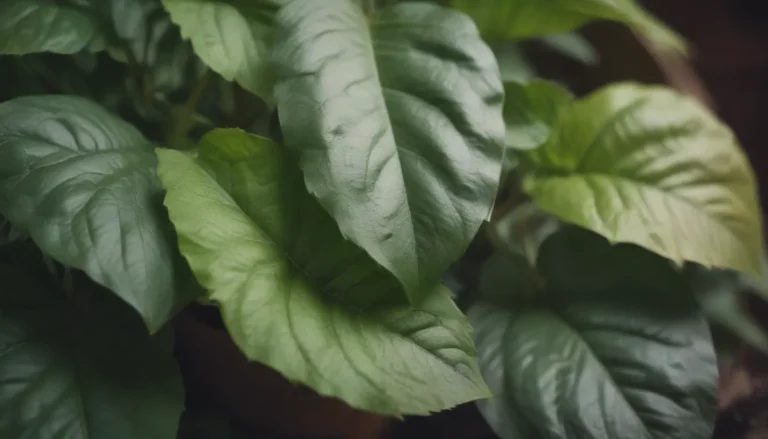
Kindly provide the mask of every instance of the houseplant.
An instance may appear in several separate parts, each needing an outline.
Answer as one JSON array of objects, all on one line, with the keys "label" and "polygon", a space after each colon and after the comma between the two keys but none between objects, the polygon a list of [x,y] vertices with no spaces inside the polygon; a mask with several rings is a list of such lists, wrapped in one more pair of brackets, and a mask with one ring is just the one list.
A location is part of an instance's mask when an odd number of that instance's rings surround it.
[{"label": "houseplant", "polygon": [[[506,54],[489,48],[500,41],[563,33],[596,18],[622,21],[664,49],[685,53],[685,42],[632,2],[563,1],[548,7],[534,1],[456,1],[443,6],[422,2],[144,0],[51,2],[12,0],[0,5],[0,48],[4,77],[13,78],[0,106],[0,205],[8,233],[2,254],[7,284],[0,307],[0,432],[5,437],[173,437],[185,402],[168,323],[183,310],[180,328],[196,303],[219,311],[228,337],[244,356],[325,397],[341,400],[359,413],[385,416],[424,415],[476,400],[487,421],[501,437],[709,437],[717,388],[716,356],[694,281],[711,266],[760,276],[763,254],[762,226],[752,170],[729,130],[698,102],[662,87],[621,82],[577,98],[561,85],[540,79],[504,82],[499,67]],[[458,303],[469,313],[468,321],[440,280],[478,235],[496,247]]]}]

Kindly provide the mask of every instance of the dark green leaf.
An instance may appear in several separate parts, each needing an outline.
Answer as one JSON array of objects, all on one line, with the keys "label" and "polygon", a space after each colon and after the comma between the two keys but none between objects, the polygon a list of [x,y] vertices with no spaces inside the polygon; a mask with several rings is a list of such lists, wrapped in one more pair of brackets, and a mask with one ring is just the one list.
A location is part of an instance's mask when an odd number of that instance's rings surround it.
[{"label": "dark green leaf", "polygon": [[607,87],[575,103],[560,114],[558,127],[539,149],[522,153],[530,173],[524,177],[524,187],[540,207],[566,221],[592,230],[615,242],[633,243],[649,249],[678,263],[685,261],[755,273],[760,271],[763,237],[754,175],[747,158],[739,147],[733,133],[705,108],[693,99],[662,87],[624,83]]},{"label": "dark green leaf", "polygon": [[507,148],[526,150],[537,148],[545,143],[549,137],[552,130],[557,128],[560,114],[568,108],[574,99],[573,95],[565,88],[553,82],[542,80],[534,80],[523,84],[511,82],[505,84],[505,91],[504,118],[506,125],[506,144]]},{"label": "dark green leaf", "polygon": [[75,309],[58,294],[34,279],[26,276],[16,267],[0,266],[3,287],[0,291],[0,437],[34,439],[72,438],[83,439],[165,439],[174,438],[184,401],[182,383],[173,357],[170,331],[150,338],[133,311],[109,294],[79,295],[81,299],[89,299],[86,306]]},{"label": "dark green leaf", "polygon": [[599,55],[596,48],[581,34],[574,32],[568,32],[570,33],[546,35],[540,38],[541,42],[552,50],[572,59],[580,62],[585,65],[594,66],[599,63]]},{"label": "dark green leaf", "polygon": [[276,369],[290,380],[304,383],[322,395],[340,398],[355,408],[389,415],[426,414],[487,396],[487,389],[479,376],[469,326],[443,287],[436,288],[416,307],[369,302],[376,297],[388,299],[404,295],[396,279],[368,257],[362,250],[343,239],[334,221],[306,191],[298,167],[286,159],[280,147],[265,139],[234,130],[215,130],[206,136],[196,157],[173,150],[157,150],[160,159],[159,174],[168,191],[165,201],[179,237],[180,248],[211,300],[218,303],[230,334],[247,357]]},{"label": "dark green leaf", "polygon": [[452,0],[452,4],[457,8],[469,14],[477,23],[484,35],[491,40],[527,38],[567,32],[578,28],[594,20],[611,20],[625,23],[634,30],[663,47],[682,52],[687,50],[685,41],[678,35],[638,5],[635,0],[490,0],[483,1],[471,0]]},{"label": "dark green leaf", "polygon": [[526,83],[536,77],[536,69],[517,43],[505,41],[494,45],[493,50],[498,62],[502,80],[505,82],[511,82]]},{"label": "dark green leaf", "polygon": [[490,212],[500,177],[504,126],[501,114],[503,91],[494,55],[481,39],[472,21],[464,15],[429,3],[404,3],[376,14],[369,25],[359,8],[347,0],[327,0],[320,9],[315,0],[293,0],[278,13],[272,62],[277,80],[275,95],[286,144],[299,152],[307,186],[336,220],[344,234],[400,279],[411,299],[416,301],[438,281],[440,273],[461,255]]},{"label": "dark green leaf", "polygon": [[573,226],[566,226],[549,236],[541,246],[537,261],[537,268],[546,281],[548,289],[559,292],[571,292],[575,294],[588,294],[596,291],[600,292],[621,290],[624,285],[630,284],[644,289],[655,290],[671,285],[682,294],[690,290],[680,271],[669,261],[647,250],[631,244],[612,244],[605,238],[592,232]]},{"label": "dark green leaf", "polygon": [[178,284],[174,261],[177,254],[172,239],[172,231],[160,204],[162,189],[155,175],[156,160],[152,146],[138,131],[97,105],[80,98],[61,96],[36,96],[20,98],[0,104],[0,211],[19,229],[27,232],[40,248],[64,264],[83,270],[94,280],[112,290],[141,314],[150,329],[157,330],[190,298],[191,291],[186,291]]},{"label": "dark green leaf", "polygon": [[690,278],[693,290],[705,314],[712,322],[725,328],[756,349],[768,354],[768,332],[749,314],[745,305],[740,299],[739,293],[743,293],[745,289],[737,273],[727,270],[707,270],[700,267],[691,269]]},{"label": "dark green leaf", "polygon": [[102,50],[105,46],[105,39],[98,21],[95,16],[82,9],[74,6],[62,5],[43,0],[3,0],[0,4],[0,54],[18,55],[43,52],[50,52],[62,54],[73,54],[86,49],[93,50]]},{"label": "dark green leaf", "polygon": [[[643,265],[631,265],[637,261],[626,255],[625,248],[616,247],[609,251],[613,265],[602,268],[606,274],[616,266],[630,267],[634,276],[613,276],[611,285],[593,284],[596,274],[593,270],[576,271],[582,267],[598,267],[608,260],[607,256],[594,259],[592,253],[561,254],[561,250],[590,249],[585,241],[576,243],[567,232],[561,231],[549,238],[550,247],[541,250],[540,266],[550,284],[566,288],[573,283],[576,289],[550,290],[533,306],[513,304],[504,309],[485,301],[477,304],[469,311],[484,377],[496,397],[479,403],[481,411],[498,434],[504,439],[525,439],[533,437],[572,439],[618,438],[709,439],[712,432],[717,391],[717,364],[706,321],[679,277]],[[501,287],[510,292],[526,288],[525,284],[507,284]],[[567,271],[562,271],[563,265],[584,260],[590,261]],[[655,278],[646,282],[637,282],[637,275]],[[661,260],[659,256],[644,251],[648,256]]]}]

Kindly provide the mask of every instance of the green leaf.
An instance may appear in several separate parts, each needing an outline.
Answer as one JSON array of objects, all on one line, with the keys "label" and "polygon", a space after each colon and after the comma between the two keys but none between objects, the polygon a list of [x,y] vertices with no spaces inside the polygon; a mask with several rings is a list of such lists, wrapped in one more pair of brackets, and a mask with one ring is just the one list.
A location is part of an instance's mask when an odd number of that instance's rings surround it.
[{"label": "green leaf", "polygon": [[277,80],[275,94],[286,146],[298,151],[307,186],[336,220],[344,235],[367,251],[371,257],[397,276],[414,303],[438,281],[440,273],[461,255],[491,210],[500,178],[503,136],[502,106],[503,90],[493,53],[482,41],[471,19],[462,14],[428,3],[404,3],[376,13],[369,25],[359,8],[347,0],[329,0],[319,9],[315,0],[293,0],[277,14],[272,63]]},{"label": "green leaf", "polygon": [[547,237],[558,230],[561,225],[557,219],[543,212],[534,204],[530,202],[526,202],[519,205],[493,223],[492,230],[498,245],[506,251],[521,255],[533,265],[536,261],[540,247]]},{"label": "green leaf", "polygon": [[[584,290],[550,290],[533,306],[518,304],[502,308],[487,302],[479,302],[469,311],[484,377],[495,397],[477,404],[490,424],[503,439],[539,437],[571,439],[651,438],[708,439],[712,433],[718,384],[716,358],[706,322],[689,293],[681,288],[679,280],[651,270],[634,267],[636,273],[659,278],[652,284],[638,284],[633,277],[622,277],[608,289]],[[549,282],[564,286],[575,279],[573,274],[561,279],[551,277],[570,255],[557,258],[551,255],[539,267],[550,275]],[[547,241],[565,240],[548,250],[559,250],[573,246],[568,233],[558,232]],[[634,261],[623,256],[623,249],[615,247],[612,255],[617,264],[630,265]],[[503,286],[511,294],[527,286],[511,282]],[[594,273],[585,271],[579,284],[587,284]],[[588,254],[580,256],[598,266],[603,260],[594,260]]]},{"label": "green leaf", "polygon": [[395,278],[371,260],[363,251],[343,239],[333,220],[305,190],[299,169],[286,159],[280,147],[270,141],[235,130],[216,130],[204,137],[197,159],[177,151],[159,150],[159,175],[167,189],[165,202],[179,237],[180,247],[201,284],[208,290],[209,298],[218,303],[230,334],[249,359],[271,366],[292,381],[302,382],[322,395],[339,398],[356,408],[389,415],[426,414],[487,396],[487,390],[477,370],[469,325],[444,288],[437,288],[416,307],[382,303],[365,306],[354,302],[370,302],[372,295],[389,298],[403,294]]},{"label": "green leaf", "polygon": [[723,327],[750,345],[764,353],[768,354],[768,333],[754,317],[750,315],[745,305],[740,299],[739,293],[746,290],[737,273],[727,270],[707,270],[696,266],[689,274],[693,290],[705,315],[714,323]]},{"label": "green leaf", "polygon": [[489,0],[481,2],[474,0],[452,0],[452,6],[470,15],[478,25],[485,37],[491,40],[514,39],[528,38],[568,32],[579,28],[592,21],[599,20],[609,20],[621,22],[629,26],[635,31],[664,48],[681,52],[688,51],[684,39],[645,10],[634,0]]},{"label": "green leaf", "polygon": [[86,11],[75,6],[61,5],[41,0],[3,0],[0,4],[0,55],[20,55],[32,53],[47,52],[62,54],[73,54],[87,49],[95,51],[105,49],[105,39],[97,19]]},{"label": "green leaf", "polygon": [[161,3],[155,0],[77,0],[99,13],[104,22],[108,24],[115,37],[109,48],[110,55],[118,61],[130,64],[129,68],[140,68],[145,78],[151,78],[151,84],[143,84],[151,89],[149,93],[166,93],[174,91],[193,82],[199,74],[202,66],[189,44],[184,41],[178,29],[171,21],[171,17],[165,11]]},{"label": "green leaf", "polygon": [[502,80],[505,82],[514,82],[525,83],[535,78],[537,73],[535,68],[517,43],[506,41],[493,46],[494,54],[498,62]]},{"label": "green leaf", "polygon": [[513,149],[528,150],[536,148],[544,144],[550,136],[552,130],[557,127],[558,121],[561,113],[568,108],[574,99],[569,90],[553,82],[537,79],[524,84],[511,82],[505,84],[505,102],[503,111],[506,124],[506,146]]},{"label": "green leaf", "polygon": [[180,27],[183,37],[190,40],[198,56],[213,70],[229,81],[235,81],[248,91],[268,100],[272,94],[272,79],[268,70],[269,34],[271,30],[272,18],[282,0],[227,1],[223,0],[163,0],[163,4],[170,14],[173,21]]},{"label": "green leaf", "polygon": [[567,32],[569,33],[545,35],[540,38],[541,43],[548,47],[552,50],[583,64],[591,66],[596,66],[599,62],[599,54],[594,46],[583,36],[576,32]]},{"label": "green leaf", "polygon": [[539,271],[546,281],[548,289],[562,293],[587,294],[596,291],[602,292],[620,290],[626,283],[640,288],[654,290],[672,285],[676,291],[689,291],[689,287],[683,278],[679,269],[669,261],[652,252],[632,244],[613,244],[603,237],[587,230],[572,226],[565,226],[550,234],[540,247],[536,264]]},{"label": "green leaf", "polygon": [[0,437],[37,439],[62,438],[113,439],[164,439],[174,437],[184,404],[183,387],[173,356],[171,333],[167,331],[150,338],[132,310],[108,294],[95,294],[87,298],[87,305],[76,309],[59,293],[38,279],[26,276],[18,267],[0,266],[3,285],[0,293]]},{"label": "green leaf", "polygon": [[524,188],[540,207],[566,221],[592,230],[615,242],[635,243],[679,263],[690,261],[704,265],[759,273],[763,239],[754,175],[732,132],[696,101],[665,88],[624,83],[605,88],[577,102],[561,113],[557,129],[543,146],[523,155],[529,172],[524,178]]},{"label": "green leaf", "polygon": [[63,264],[83,270],[95,281],[112,290],[139,312],[151,330],[158,330],[190,297],[191,291],[185,291],[177,282],[178,270],[173,266],[176,255],[171,228],[161,204],[162,189],[155,174],[156,161],[151,144],[136,130],[99,106],[84,99],[65,96],[36,96],[20,98],[0,104],[0,211],[17,228],[28,233],[38,246]]}]

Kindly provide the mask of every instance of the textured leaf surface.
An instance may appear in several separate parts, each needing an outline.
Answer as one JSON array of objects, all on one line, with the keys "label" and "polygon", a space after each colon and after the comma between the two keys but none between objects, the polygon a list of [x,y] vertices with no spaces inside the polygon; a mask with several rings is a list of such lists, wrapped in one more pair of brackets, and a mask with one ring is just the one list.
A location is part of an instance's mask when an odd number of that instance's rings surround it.
[{"label": "textured leaf surface", "polygon": [[578,28],[594,20],[611,20],[625,23],[634,30],[663,47],[683,52],[686,50],[686,43],[681,37],[646,11],[634,0],[489,0],[480,2],[475,0],[452,0],[453,6],[472,16],[486,37],[493,40],[527,38],[567,32]]},{"label": "textured leaf surface", "polygon": [[[711,437],[718,384],[716,358],[706,323],[689,293],[681,289],[680,279],[664,272],[635,266],[635,271],[656,279],[643,284],[630,277],[620,279],[608,289],[548,291],[545,304],[530,307],[520,303],[503,308],[485,301],[475,305],[469,312],[484,376],[495,396],[491,400],[479,402],[480,409],[495,431],[504,439],[521,439],[533,437],[572,439],[616,438],[707,439]],[[547,241],[566,240],[542,249],[543,266],[554,262],[560,265],[572,260],[558,254],[543,255],[573,246],[568,232],[559,232]],[[565,285],[573,278],[554,279],[554,270],[541,266],[541,271],[549,273],[548,282]],[[626,266],[634,261],[623,256],[624,250],[616,247],[612,258]],[[510,284],[505,285],[510,297],[526,284]],[[591,273],[584,273],[583,285]],[[591,260],[598,267],[602,260]],[[644,250],[650,257],[661,258]]]},{"label": "textured leaf surface", "polygon": [[213,70],[229,81],[235,81],[243,87],[261,97],[266,98],[271,96],[272,79],[268,71],[268,35],[271,29],[272,17],[282,0],[229,1],[221,0],[163,0],[163,4],[171,15],[173,21],[180,27],[183,37],[190,40],[198,56]]},{"label": "textured leaf surface", "polygon": [[543,80],[534,80],[525,84],[521,84],[512,82],[505,84],[505,90],[504,119],[506,123],[506,146],[509,148],[526,150],[533,149],[542,145],[547,141],[553,128],[556,128],[560,113],[570,105],[574,98],[568,90],[555,83]]},{"label": "textured leaf surface", "polygon": [[3,0],[0,4],[0,54],[20,55],[32,53],[47,52],[62,54],[73,54],[86,49],[99,50],[105,48],[105,39],[96,17],[79,8],[40,0]]},{"label": "textured leaf surface", "polygon": [[343,233],[399,278],[414,302],[437,282],[441,272],[462,254],[491,210],[500,174],[504,128],[501,113],[503,90],[493,53],[482,41],[472,21],[463,14],[426,3],[402,4],[377,13],[369,26],[360,9],[347,0],[328,0],[321,9],[314,0],[294,0],[278,12],[272,63],[277,80],[275,94],[287,146],[299,151],[307,186],[338,223]]},{"label": "textured leaf surface", "polygon": [[542,208],[566,221],[592,230],[615,242],[634,243],[658,253],[676,262],[691,261],[706,265],[759,273],[762,254],[762,227],[753,172],[731,131],[694,100],[667,89],[626,83],[603,89],[574,104],[562,113],[557,129],[543,146],[524,155],[531,171],[525,178],[524,188]]},{"label": "textured leaf surface", "polygon": [[142,315],[150,329],[157,330],[186,300],[186,293],[177,288],[173,261],[176,256],[171,229],[161,205],[161,186],[155,174],[156,159],[151,145],[138,131],[97,105],[80,98],[60,96],[37,96],[20,98],[0,104],[0,211],[19,229],[27,232],[41,249],[66,265],[81,269],[97,282],[112,290]]},{"label": "textured leaf surface", "polygon": [[[425,414],[486,396],[488,392],[477,371],[469,324],[442,287],[428,295],[418,308],[380,302],[404,295],[395,278],[372,261],[363,251],[343,239],[335,223],[305,190],[299,170],[284,159],[280,148],[268,140],[233,130],[217,130],[206,136],[196,159],[177,151],[159,150],[161,178],[168,191],[165,202],[179,236],[180,248],[212,300],[219,303],[231,336],[250,359],[269,365],[289,379],[302,382],[323,395],[341,398],[353,407],[390,415]],[[376,299],[375,305],[362,306]]]},{"label": "textured leaf surface", "polygon": [[52,286],[26,276],[17,267],[1,266],[0,271],[4,285],[0,293],[0,437],[34,439],[75,438],[80,439],[167,439],[175,436],[184,401],[182,384],[172,353],[171,334],[165,332],[150,338],[135,313],[124,304],[109,294],[96,294],[89,298],[87,307],[75,310],[63,298],[63,293],[52,290]]}]

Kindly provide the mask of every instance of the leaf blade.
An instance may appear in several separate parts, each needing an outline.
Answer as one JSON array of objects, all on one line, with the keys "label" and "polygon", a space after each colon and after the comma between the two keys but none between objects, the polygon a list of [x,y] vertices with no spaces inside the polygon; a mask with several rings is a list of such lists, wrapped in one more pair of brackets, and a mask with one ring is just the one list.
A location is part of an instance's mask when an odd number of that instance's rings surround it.
[{"label": "leaf blade", "polygon": [[[165,201],[180,238],[181,249],[201,283],[209,290],[209,297],[218,303],[231,336],[250,359],[270,365],[289,379],[301,382],[323,395],[341,398],[353,407],[387,415],[424,414],[485,396],[487,391],[477,372],[468,324],[443,289],[432,292],[417,308],[384,302],[362,308],[344,303],[367,290],[384,287],[382,298],[392,298],[391,290],[400,289],[396,281],[355,246],[346,247],[335,223],[305,191],[299,172],[289,163],[281,164],[282,152],[273,142],[233,130],[218,130],[202,142],[198,162],[182,153],[158,149],[160,176],[169,191]],[[210,212],[205,218],[195,213],[200,211]]]},{"label": "leaf blade", "polygon": [[531,171],[524,179],[524,188],[541,208],[569,222],[599,233],[614,242],[628,242],[647,248],[678,263],[685,261],[749,272],[760,272],[762,229],[753,171],[730,130],[696,102],[665,88],[624,83],[605,88],[571,106],[562,117],[555,134],[539,149],[525,153]]},{"label": "leaf blade", "polygon": [[170,224],[163,220],[159,197],[162,189],[153,170],[156,162],[150,144],[138,131],[97,105],[81,98],[62,96],[33,96],[20,98],[0,104],[0,209],[15,227],[25,231],[42,250],[66,265],[83,270],[95,281],[113,291],[140,313],[151,330],[157,330],[184,304],[191,299],[189,291],[183,291],[178,276],[182,273],[173,264],[177,254],[170,239]]},{"label": "leaf blade", "polygon": [[369,27],[360,9],[347,0],[331,0],[321,10],[310,0],[298,0],[285,5],[276,18],[275,46],[271,62],[277,79],[275,94],[286,145],[299,152],[307,188],[336,220],[344,235],[367,251],[373,259],[396,275],[413,302],[439,280],[439,274],[462,253],[490,211],[500,176],[503,129],[500,107],[503,96],[496,60],[479,36],[473,23],[465,16],[434,5],[404,4],[379,12]]}]

